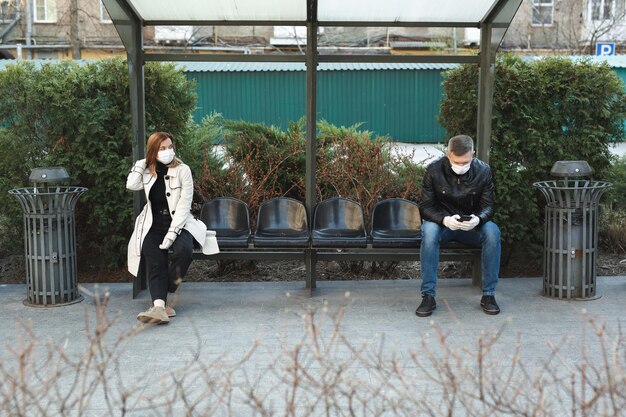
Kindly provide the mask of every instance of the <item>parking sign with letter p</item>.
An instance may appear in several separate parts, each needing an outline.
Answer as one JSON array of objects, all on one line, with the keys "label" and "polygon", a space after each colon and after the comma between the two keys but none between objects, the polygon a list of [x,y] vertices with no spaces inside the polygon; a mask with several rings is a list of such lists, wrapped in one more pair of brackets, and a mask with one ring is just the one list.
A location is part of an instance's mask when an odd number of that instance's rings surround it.
[{"label": "parking sign with letter p", "polygon": [[613,42],[597,42],[596,45],[596,55],[599,56],[610,56],[615,55],[615,43]]}]

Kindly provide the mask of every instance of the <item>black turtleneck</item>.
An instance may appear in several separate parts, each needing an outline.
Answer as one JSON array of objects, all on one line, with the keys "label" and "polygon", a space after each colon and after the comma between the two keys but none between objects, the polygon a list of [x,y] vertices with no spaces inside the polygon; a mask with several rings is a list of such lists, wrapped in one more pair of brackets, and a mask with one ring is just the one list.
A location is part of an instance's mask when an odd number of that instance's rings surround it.
[{"label": "black turtleneck", "polygon": [[165,165],[157,161],[156,164],[156,170],[157,178],[150,191],[149,198],[151,204],[153,219],[153,224],[150,231],[157,231],[166,234],[172,220],[167,202],[164,177],[166,176],[168,169]]}]

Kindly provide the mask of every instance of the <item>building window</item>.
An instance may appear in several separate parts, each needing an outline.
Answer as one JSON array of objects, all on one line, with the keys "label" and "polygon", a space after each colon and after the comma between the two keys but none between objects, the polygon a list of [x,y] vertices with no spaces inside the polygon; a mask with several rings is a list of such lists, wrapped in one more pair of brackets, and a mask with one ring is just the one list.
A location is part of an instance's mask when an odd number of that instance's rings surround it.
[{"label": "building window", "polygon": [[553,24],[554,5],[554,0],[532,0],[532,25],[537,26],[544,26]]},{"label": "building window", "polygon": [[100,1],[100,22],[103,23],[112,23],[112,21],[102,1]]},{"label": "building window", "polygon": [[38,23],[45,22],[57,22],[57,13],[56,0],[34,0],[34,21]]},{"label": "building window", "polygon": [[614,0],[591,0],[590,2],[591,14],[591,20],[595,21],[610,20],[613,16],[613,12]]}]

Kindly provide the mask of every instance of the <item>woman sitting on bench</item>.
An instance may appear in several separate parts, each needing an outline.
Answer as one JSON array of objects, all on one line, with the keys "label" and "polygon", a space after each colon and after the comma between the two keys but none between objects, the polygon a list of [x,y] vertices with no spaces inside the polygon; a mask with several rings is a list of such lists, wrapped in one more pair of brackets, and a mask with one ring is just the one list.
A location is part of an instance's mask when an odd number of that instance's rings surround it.
[{"label": "woman sitting on bench", "polygon": [[172,305],[167,303],[167,293],[175,293],[192,260],[193,238],[203,246],[206,236],[206,226],[200,221],[195,219],[190,211],[193,195],[193,180],[190,168],[175,157],[175,150],[171,133],[157,132],[150,136],[147,143],[146,158],[136,162],[128,176],[126,186],[129,190],[144,191],[148,201],[136,220],[135,227],[128,246],[128,271],[137,276],[141,259],[145,262],[148,278],[148,283],[153,305],[147,311],[139,313],[137,319],[143,323],[164,324],[177,314]]}]

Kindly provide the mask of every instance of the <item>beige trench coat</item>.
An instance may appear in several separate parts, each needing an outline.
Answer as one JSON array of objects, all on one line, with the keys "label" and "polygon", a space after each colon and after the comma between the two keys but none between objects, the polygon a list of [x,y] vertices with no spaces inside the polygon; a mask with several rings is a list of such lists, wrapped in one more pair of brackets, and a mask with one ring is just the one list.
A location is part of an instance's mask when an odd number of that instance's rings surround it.
[{"label": "beige trench coat", "polygon": [[[173,232],[178,235],[184,229],[189,231],[200,246],[204,246],[206,235],[206,227],[204,223],[194,218],[190,211],[193,195],[193,180],[190,167],[181,162],[177,167],[169,168],[165,177],[166,197],[172,220],[168,233]],[[145,158],[136,162],[128,176],[126,186],[130,190],[139,191],[143,189],[146,195],[147,203],[136,219],[134,230],[128,245],[128,271],[137,277],[141,258],[141,249],[144,239],[151,227],[153,221],[152,216],[151,204],[149,198],[150,189],[155,183],[156,179],[146,167]]]}]

